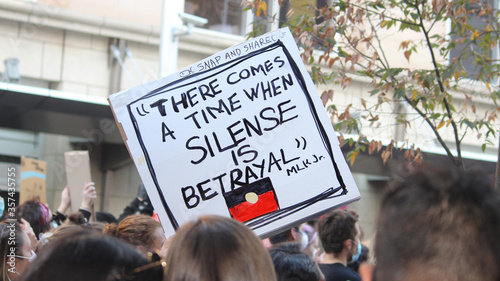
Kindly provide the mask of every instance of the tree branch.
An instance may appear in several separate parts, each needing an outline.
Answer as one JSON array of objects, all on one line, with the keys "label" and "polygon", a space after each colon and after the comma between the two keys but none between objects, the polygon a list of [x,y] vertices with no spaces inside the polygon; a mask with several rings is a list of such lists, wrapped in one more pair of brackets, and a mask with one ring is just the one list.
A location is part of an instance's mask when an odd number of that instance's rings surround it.
[{"label": "tree branch", "polygon": [[[438,66],[437,67],[437,62],[428,32],[425,28],[422,18],[422,14],[417,4],[416,9],[420,20],[419,25],[425,37],[431,56],[434,69],[439,87],[441,93],[445,94],[444,86]],[[463,160],[461,154],[461,143],[459,139],[458,132],[458,128],[456,123],[452,117],[452,112],[448,101],[446,97],[447,96],[443,96],[443,103],[445,107],[448,116],[451,120],[451,123],[453,128],[457,153],[457,167],[463,167]],[[442,144],[445,149],[449,150],[444,142]]]},{"label": "tree branch", "polygon": [[[415,106],[411,106],[426,122],[431,128],[435,135],[438,141],[445,150],[448,156],[454,163],[456,165],[459,167],[462,167],[462,161],[455,157],[451,152],[449,148],[440,135],[437,130],[433,123],[428,119],[425,113]],[[409,104],[411,105],[411,101],[408,97],[404,96],[404,100]]]},{"label": "tree branch", "polygon": [[440,10],[436,15],[436,19],[434,21],[431,25],[429,29],[429,31],[432,30],[432,29],[437,22],[438,22],[441,15],[445,10],[446,5],[443,5],[443,6]]},{"label": "tree branch", "polygon": [[[394,21],[410,25],[419,26],[417,23],[409,21],[407,21],[400,19],[389,16],[384,16],[387,18]],[[360,9],[362,9],[366,11],[368,13],[376,14],[380,14],[380,12],[371,10],[367,8],[365,8],[361,6],[351,3],[351,5]]]},{"label": "tree branch", "polygon": [[[382,62],[382,59],[380,59],[382,63],[382,64],[385,68],[389,68],[389,63],[385,55],[385,53],[381,45],[381,41],[375,28],[372,27],[375,27],[374,26],[370,18],[371,17],[367,17],[371,27],[373,28],[374,32],[375,37],[377,40],[379,47],[380,50],[382,54],[383,58],[385,62]],[[370,43],[371,45],[371,42]]]}]

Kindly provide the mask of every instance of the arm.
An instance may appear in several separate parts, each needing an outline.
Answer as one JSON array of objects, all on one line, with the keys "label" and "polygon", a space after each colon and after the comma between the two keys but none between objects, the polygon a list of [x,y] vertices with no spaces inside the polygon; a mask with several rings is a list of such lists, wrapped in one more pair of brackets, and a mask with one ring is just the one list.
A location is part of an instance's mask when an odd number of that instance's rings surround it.
[{"label": "arm", "polygon": [[24,232],[25,232],[28,237],[30,241],[31,249],[36,252],[38,241],[30,224],[23,218],[21,218],[21,224],[20,224],[23,231]]},{"label": "arm", "polygon": [[62,190],[61,197],[61,202],[57,210],[57,212],[64,215],[69,207],[70,207],[71,202],[70,201],[70,193],[69,186],[67,186]]},{"label": "arm", "polygon": [[88,221],[91,215],[92,211],[93,204],[97,194],[95,189],[95,185],[94,182],[88,182],[90,183],[86,183],[83,189],[82,194],[82,201],[79,210],[84,216],[87,220]]},{"label": "arm", "polygon": [[66,217],[65,213],[69,208],[71,204],[70,200],[70,191],[69,186],[67,186],[62,190],[61,197],[61,202],[55,213],[53,213],[53,220],[59,225],[61,225],[63,221],[65,221],[67,217]]}]

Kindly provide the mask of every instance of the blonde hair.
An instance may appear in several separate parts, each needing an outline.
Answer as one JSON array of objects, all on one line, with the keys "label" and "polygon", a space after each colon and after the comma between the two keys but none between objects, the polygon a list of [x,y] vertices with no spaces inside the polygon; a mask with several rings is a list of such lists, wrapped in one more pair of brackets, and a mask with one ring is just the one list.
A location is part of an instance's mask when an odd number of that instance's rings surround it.
[{"label": "blonde hair", "polygon": [[210,281],[228,281],[232,280],[247,281],[255,280],[264,281],[276,281],[276,276],[272,262],[268,253],[257,236],[247,227],[241,223],[232,219],[216,216],[208,215],[201,217],[197,220],[183,225],[176,234],[169,250],[167,258],[167,271],[165,281],[182,281],[187,280]]}]

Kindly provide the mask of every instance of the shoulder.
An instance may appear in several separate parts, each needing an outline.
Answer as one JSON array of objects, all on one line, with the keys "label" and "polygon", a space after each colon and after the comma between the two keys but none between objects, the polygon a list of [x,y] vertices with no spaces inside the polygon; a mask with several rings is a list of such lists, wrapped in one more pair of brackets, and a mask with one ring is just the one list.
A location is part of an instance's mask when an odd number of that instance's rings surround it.
[{"label": "shoulder", "polygon": [[334,263],[332,264],[319,264],[320,269],[324,275],[326,281],[361,281],[361,279],[358,273],[340,263]]}]

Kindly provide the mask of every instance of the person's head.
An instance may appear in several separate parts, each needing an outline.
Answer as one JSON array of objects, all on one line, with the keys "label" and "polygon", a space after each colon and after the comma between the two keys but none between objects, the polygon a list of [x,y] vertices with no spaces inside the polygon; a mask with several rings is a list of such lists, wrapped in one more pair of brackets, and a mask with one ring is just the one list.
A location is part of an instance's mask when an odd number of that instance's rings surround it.
[{"label": "person's head", "polygon": [[28,200],[22,204],[16,207],[16,217],[20,218],[24,218],[31,226],[38,240],[40,234],[45,232],[51,229],[52,214],[48,206],[42,203],[37,199]]},{"label": "person's head", "polygon": [[7,220],[0,223],[0,261],[1,263],[0,267],[2,280],[17,279],[25,270],[28,266],[36,257],[34,253],[31,249],[31,241],[22,229],[20,224],[15,220]]},{"label": "person's head", "polygon": [[77,211],[79,212],[73,212],[68,215],[67,220],[62,224],[69,225],[84,225],[88,223],[87,219],[85,217],[82,212]]},{"label": "person's head", "polygon": [[276,245],[269,249],[270,256],[274,265],[278,281],[296,280],[297,281],[318,281],[325,280],[316,262],[306,254],[300,251],[300,244],[288,242]]},{"label": "person's head", "polygon": [[102,222],[98,221],[94,221],[96,222],[92,222],[88,223],[87,227],[91,230],[96,232],[103,233],[104,229],[106,224]]},{"label": "person's head", "polygon": [[500,203],[498,191],[493,191],[485,175],[477,172],[468,175],[464,172],[444,167],[426,166],[418,168],[412,175],[391,187],[382,199],[374,248],[376,263],[374,275],[377,280],[500,280]]},{"label": "person's head", "polygon": [[121,240],[135,246],[142,246],[152,250],[160,251],[165,238],[161,224],[150,216],[142,215],[130,215],[122,220],[118,225],[114,224],[106,224],[103,231],[106,234],[116,237]]},{"label": "person's head", "polygon": [[269,237],[269,240],[271,244],[275,245],[288,242],[294,242],[295,239],[294,238],[293,234],[292,229],[288,229],[286,230]]},{"label": "person's head", "polygon": [[228,281],[233,280],[248,281],[252,280],[267,281],[276,280],[274,269],[268,253],[257,236],[247,227],[238,221],[228,218],[207,215],[201,217],[195,221],[184,224],[177,232],[168,251],[166,281],[196,280],[201,281]]},{"label": "person's head", "polygon": [[347,261],[349,261],[356,252],[358,248],[360,231],[357,223],[358,219],[358,215],[353,211],[344,209],[335,210],[322,216],[318,222],[318,232],[322,246],[325,252],[337,256],[346,251],[348,252]]},{"label": "person's head", "polygon": [[108,223],[118,223],[118,221],[114,215],[108,212],[102,212],[98,211],[95,215],[96,219],[97,222]]},{"label": "person's head", "polygon": [[54,241],[56,241],[60,239],[64,239],[71,236],[75,234],[73,233],[78,233],[87,230],[92,232],[103,233],[104,223],[96,222],[80,224],[66,223],[48,232],[47,232],[40,236],[39,243],[40,247],[39,248],[48,246],[50,244]]},{"label": "person's head", "polygon": [[141,254],[131,246],[112,237],[80,228],[75,231],[71,235],[55,241],[43,249],[36,261],[28,268],[23,276],[23,281],[61,281],[65,280],[82,281],[92,280],[97,281],[116,281],[120,280],[149,281],[162,281],[162,268],[161,263],[151,263]]},{"label": "person's head", "polygon": [[270,241],[272,245],[275,245],[288,242],[296,242],[300,244],[300,250],[306,250],[306,249],[309,244],[309,237],[305,231],[304,232],[303,226],[306,224],[302,224],[302,225],[294,227],[291,228],[269,237],[269,241]]},{"label": "person's head", "polygon": [[315,260],[318,258],[320,250],[319,245],[319,240],[317,231],[316,231],[312,225],[308,223],[305,223],[301,225],[303,234],[307,235],[307,240],[308,242],[306,248],[301,251],[305,253]]}]

